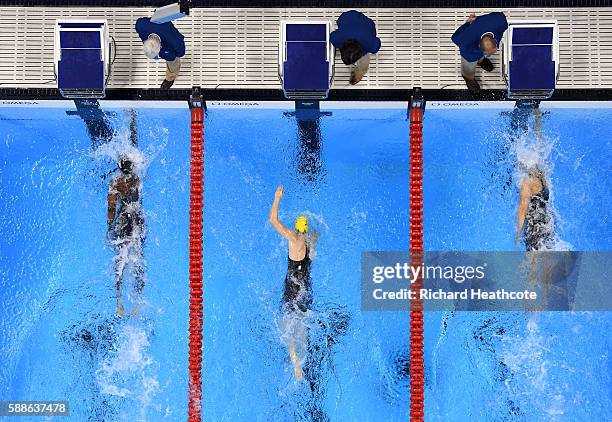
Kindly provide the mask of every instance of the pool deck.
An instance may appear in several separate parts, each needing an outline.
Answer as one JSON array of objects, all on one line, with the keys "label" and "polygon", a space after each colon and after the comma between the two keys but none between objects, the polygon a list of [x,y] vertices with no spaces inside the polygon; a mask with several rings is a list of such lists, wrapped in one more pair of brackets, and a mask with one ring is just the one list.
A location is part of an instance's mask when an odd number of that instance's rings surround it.
[{"label": "pool deck", "polygon": [[[188,88],[195,85],[210,89],[280,89],[277,73],[277,50],[279,22],[284,19],[305,20],[335,20],[344,9],[269,8],[264,9],[194,8],[189,17],[174,22],[186,38],[187,51],[175,88]],[[164,76],[165,64],[147,59],[142,53],[141,43],[132,26],[138,17],[151,15],[154,8],[38,7],[0,7],[3,23],[0,27],[0,88],[55,88],[53,68],[53,30],[55,19],[83,17],[107,18],[111,34],[116,39],[117,53],[108,88],[131,88],[135,89],[158,88]],[[382,47],[378,55],[372,60],[370,70],[362,82],[355,87],[350,87],[348,68],[337,58],[336,75],[332,89],[378,89],[407,90],[417,85],[427,89],[464,89],[464,83],[459,73],[460,55],[449,37],[471,12],[481,14],[500,9],[359,9],[375,20]],[[612,8],[552,8],[544,9],[527,8],[503,10],[509,19],[556,19],[559,23],[561,68],[557,89],[600,89],[612,87]],[[505,87],[499,71],[495,70],[492,74],[479,76],[482,88],[501,89]],[[496,54],[492,60],[499,70],[500,55]]]}]

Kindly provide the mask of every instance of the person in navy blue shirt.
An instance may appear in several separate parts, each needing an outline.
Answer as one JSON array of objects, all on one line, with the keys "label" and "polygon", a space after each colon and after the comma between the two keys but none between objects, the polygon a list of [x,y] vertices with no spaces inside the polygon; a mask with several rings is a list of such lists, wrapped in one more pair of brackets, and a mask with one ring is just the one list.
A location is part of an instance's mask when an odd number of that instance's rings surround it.
[{"label": "person in navy blue shirt", "polygon": [[159,58],[166,60],[167,67],[165,79],[160,87],[163,89],[169,89],[173,84],[178,74],[180,67],[180,57],[185,56],[185,46],[184,37],[174,26],[171,22],[159,24],[151,22],[150,18],[142,17],[136,20],[135,29],[143,43],[144,54],[148,57],[156,60]]},{"label": "person in navy blue shirt", "polygon": [[341,14],[337,21],[338,30],[333,31],[330,35],[330,41],[335,47],[340,49],[341,57],[344,64],[352,66],[350,83],[353,85],[358,83],[363,77],[368,70],[370,59],[370,54],[376,54],[379,50],[381,46],[381,41],[376,36],[376,27],[374,22],[362,13],[354,10],[350,10]]},{"label": "person in navy blue shirt", "polygon": [[475,78],[476,66],[478,65],[487,72],[491,72],[495,68],[488,58],[495,53],[505,31],[508,27],[508,23],[504,14],[500,12],[495,12],[477,17],[472,13],[465,23],[457,29],[451,38],[453,42],[459,47],[461,56],[462,68],[462,75],[469,90],[474,93],[480,92],[480,87]]}]

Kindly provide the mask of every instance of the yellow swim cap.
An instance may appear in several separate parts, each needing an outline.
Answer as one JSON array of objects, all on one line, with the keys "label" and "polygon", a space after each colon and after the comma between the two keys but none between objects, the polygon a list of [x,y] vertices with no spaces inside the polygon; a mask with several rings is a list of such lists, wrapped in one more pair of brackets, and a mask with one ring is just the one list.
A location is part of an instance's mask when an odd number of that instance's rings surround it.
[{"label": "yellow swim cap", "polygon": [[308,221],[306,216],[302,215],[301,215],[296,218],[295,223],[295,228],[298,232],[303,234],[308,232]]}]

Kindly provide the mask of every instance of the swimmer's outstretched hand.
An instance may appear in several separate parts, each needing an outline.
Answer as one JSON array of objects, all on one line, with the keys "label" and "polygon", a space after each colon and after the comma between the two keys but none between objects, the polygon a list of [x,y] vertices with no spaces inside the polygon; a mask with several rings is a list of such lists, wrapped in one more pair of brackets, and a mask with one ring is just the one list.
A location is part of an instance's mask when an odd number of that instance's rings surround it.
[{"label": "swimmer's outstretched hand", "polygon": [[284,193],[282,185],[279,185],[275,193],[275,198],[278,199],[283,198],[281,197],[285,194]]}]

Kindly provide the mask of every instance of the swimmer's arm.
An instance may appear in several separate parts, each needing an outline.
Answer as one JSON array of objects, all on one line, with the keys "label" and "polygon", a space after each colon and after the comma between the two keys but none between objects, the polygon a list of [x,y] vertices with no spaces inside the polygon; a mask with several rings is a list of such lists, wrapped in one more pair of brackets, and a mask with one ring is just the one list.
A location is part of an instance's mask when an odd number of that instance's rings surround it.
[{"label": "swimmer's arm", "polygon": [[531,192],[528,181],[526,179],[521,185],[519,205],[518,211],[517,222],[516,245],[520,242],[521,237],[521,233],[522,233],[527,210],[529,205],[529,201],[531,196]]},{"label": "swimmer's arm", "polygon": [[280,235],[286,239],[294,242],[299,240],[297,234],[281,223],[278,217],[278,212],[279,204],[283,194],[282,186],[278,186],[274,201],[270,210],[269,220],[271,224]]},{"label": "swimmer's arm", "polygon": [[275,223],[271,221],[271,223],[277,232],[284,238],[291,242],[298,242],[299,238],[297,234],[296,233],[285,226],[279,221]]},{"label": "swimmer's arm", "polygon": [[114,183],[109,187],[109,191],[107,199],[108,203],[107,222],[109,230],[113,221],[115,217],[116,203],[117,199],[117,195]]}]

